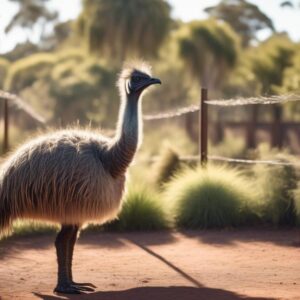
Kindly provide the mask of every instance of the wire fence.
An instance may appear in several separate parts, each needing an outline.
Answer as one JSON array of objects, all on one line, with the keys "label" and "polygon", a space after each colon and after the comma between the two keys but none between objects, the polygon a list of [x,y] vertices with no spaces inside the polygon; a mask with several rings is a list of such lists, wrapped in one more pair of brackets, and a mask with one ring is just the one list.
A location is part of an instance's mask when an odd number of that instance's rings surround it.
[{"label": "wire fence", "polygon": [[11,103],[17,108],[23,111],[27,114],[32,118],[38,122],[42,124],[45,124],[45,118],[41,116],[41,115],[34,111],[34,109],[23,100],[23,99],[16,95],[2,90],[0,90],[0,99],[7,100]]},{"label": "wire fence", "polygon": [[[201,110],[201,107],[205,109],[205,124],[199,122],[199,134],[200,154],[193,156],[184,156],[180,157],[180,160],[185,161],[201,161],[203,158],[203,149],[200,147],[204,140],[206,147],[204,155],[206,160],[221,161],[229,163],[244,164],[259,164],[279,166],[292,166],[300,169],[300,163],[295,163],[279,160],[255,160],[242,158],[240,159],[221,156],[213,155],[207,155],[207,114],[206,106],[202,105],[222,106],[227,107],[232,106],[259,105],[283,104],[289,102],[293,102],[300,101],[300,95],[294,94],[284,95],[264,96],[244,98],[244,97],[228,99],[207,100],[207,97],[201,99],[200,105],[192,105],[161,113],[143,116],[145,121],[160,120],[183,116],[183,115]],[[203,89],[202,90],[206,91],[205,95],[207,96],[207,90]],[[153,158],[153,162],[159,158]],[[203,118],[203,114],[201,112],[201,118]]]},{"label": "wire fence", "polygon": [[[286,95],[266,96],[243,98],[222,99],[210,100],[202,99],[202,102],[207,105],[228,107],[229,106],[235,106],[254,105],[259,104],[263,105],[278,104],[283,104],[283,103],[300,101],[300,95],[294,94],[290,94]],[[300,167],[300,163],[294,163],[277,160],[262,160],[240,159],[221,156],[213,155],[207,155],[207,160],[220,161],[231,163],[244,164],[263,164],[268,165],[289,166]],[[18,108],[22,110],[40,123],[45,124],[45,119],[37,113],[21,98],[17,95],[0,90],[0,98],[11,102]],[[166,119],[177,117],[193,112],[200,111],[201,103],[198,105],[192,105],[161,113],[143,116],[143,120],[148,121]],[[199,161],[199,155],[192,155],[190,156],[184,156],[180,157],[180,160],[185,161]],[[159,157],[154,157],[149,160],[153,162],[156,161]],[[198,129],[202,131],[202,128]]]},{"label": "wire fence", "polygon": [[[205,101],[206,104],[216,106],[222,106],[226,107],[231,106],[259,105],[282,104],[289,102],[295,102],[300,101],[300,95],[294,94],[289,94],[285,95],[264,96],[244,98],[245,97],[226,99],[221,99],[209,100]],[[146,121],[158,120],[163,119],[167,119],[181,116],[190,113],[196,112],[200,109],[199,105],[192,105],[183,107],[172,110],[166,112],[148,115],[146,115],[142,118]]]}]

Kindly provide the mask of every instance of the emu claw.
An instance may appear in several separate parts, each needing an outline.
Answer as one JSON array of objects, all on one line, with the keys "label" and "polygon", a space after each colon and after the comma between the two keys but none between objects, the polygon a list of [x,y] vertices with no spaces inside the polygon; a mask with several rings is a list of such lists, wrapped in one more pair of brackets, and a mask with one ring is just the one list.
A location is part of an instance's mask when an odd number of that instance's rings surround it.
[{"label": "emu claw", "polygon": [[77,287],[67,283],[68,284],[59,284],[55,287],[54,291],[55,293],[72,294],[81,294],[81,290]]},{"label": "emu claw", "polygon": [[83,285],[78,284],[74,283],[72,283],[72,286],[76,288],[81,291],[92,292],[96,291],[95,290],[94,288]]},{"label": "emu claw", "polygon": [[83,286],[88,287],[95,288],[97,287],[93,284],[88,282],[76,282],[72,281],[71,284],[77,286]]}]

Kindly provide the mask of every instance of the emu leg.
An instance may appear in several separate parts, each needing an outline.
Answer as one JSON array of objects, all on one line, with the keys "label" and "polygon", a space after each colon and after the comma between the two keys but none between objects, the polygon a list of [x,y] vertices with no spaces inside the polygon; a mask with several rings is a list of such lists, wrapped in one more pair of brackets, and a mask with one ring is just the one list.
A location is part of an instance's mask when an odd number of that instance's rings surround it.
[{"label": "emu leg", "polygon": [[72,270],[72,264],[74,248],[75,243],[76,243],[79,226],[77,225],[73,225],[73,228],[68,247],[68,272],[70,281],[72,285],[83,291],[94,291],[95,286],[93,284],[89,283],[78,283],[73,281]]},{"label": "emu leg", "polygon": [[70,276],[68,270],[68,250],[73,230],[73,225],[62,225],[61,229],[56,238],[55,243],[56,251],[57,255],[58,269],[58,282],[54,292],[60,293],[73,294],[80,294],[80,289],[72,285],[70,281]]}]

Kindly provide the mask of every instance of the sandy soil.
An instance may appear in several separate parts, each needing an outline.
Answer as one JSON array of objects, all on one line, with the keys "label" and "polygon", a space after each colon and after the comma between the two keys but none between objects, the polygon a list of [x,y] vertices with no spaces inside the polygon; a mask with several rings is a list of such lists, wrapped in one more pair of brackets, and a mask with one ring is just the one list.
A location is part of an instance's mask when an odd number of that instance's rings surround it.
[{"label": "sandy soil", "polygon": [[135,300],[173,300],[268,299],[300,299],[300,230],[282,230],[278,231],[268,230],[243,230],[241,231],[202,231],[112,234],[108,233],[91,233],[82,235],[75,249],[74,272],[76,281],[90,281],[97,286],[96,292],[75,296],[55,295],[52,291],[56,281],[56,258],[53,244],[54,236],[11,238],[0,243],[0,299],[43,299],[47,300],[62,299]]}]

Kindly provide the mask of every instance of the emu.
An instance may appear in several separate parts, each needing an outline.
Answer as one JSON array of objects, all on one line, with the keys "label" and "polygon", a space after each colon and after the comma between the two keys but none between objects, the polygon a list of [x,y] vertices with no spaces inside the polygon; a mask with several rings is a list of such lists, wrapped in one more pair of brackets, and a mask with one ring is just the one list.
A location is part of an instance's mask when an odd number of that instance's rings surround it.
[{"label": "emu", "polygon": [[61,224],[61,229],[56,238],[55,243],[58,267],[58,278],[54,292],[73,294],[77,294],[83,291],[93,291],[94,285],[87,283],[77,283],[73,281],[72,270],[72,262],[73,252],[79,230],[86,222],[96,222],[102,224],[115,218],[121,208],[127,170],[139,145],[141,132],[141,98],[144,90],[154,84],[162,84],[159,79],[151,77],[150,70],[145,63],[138,68],[130,67],[124,67],[119,77],[118,84],[121,100],[117,132],[113,139],[103,137],[98,132],[76,129],[62,130],[39,137],[22,146],[5,161],[0,170],[0,233],[7,233],[14,219],[24,219],[45,220]]}]

